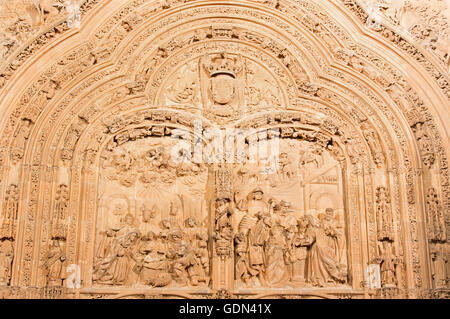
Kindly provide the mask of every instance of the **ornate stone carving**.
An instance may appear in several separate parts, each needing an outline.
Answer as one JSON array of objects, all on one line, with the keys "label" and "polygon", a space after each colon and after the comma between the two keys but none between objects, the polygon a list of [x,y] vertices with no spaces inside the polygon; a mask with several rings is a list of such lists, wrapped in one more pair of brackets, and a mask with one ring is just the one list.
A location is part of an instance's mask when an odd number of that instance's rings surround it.
[{"label": "ornate stone carving", "polygon": [[392,242],[388,241],[383,241],[378,247],[379,255],[374,262],[380,263],[381,275],[381,283],[383,288],[393,288],[397,287],[398,282],[397,277],[397,268],[401,261],[394,255]]},{"label": "ornate stone carving", "polygon": [[390,197],[385,187],[381,186],[376,188],[376,205],[377,227],[377,232],[378,236],[377,237],[379,241],[389,240],[393,240],[392,215],[390,203],[391,202]]},{"label": "ornate stone carving", "polygon": [[80,119],[77,122],[72,124],[66,136],[64,143],[64,147],[61,152],[61,159],[66,160],[71,160],[73,156],[73,149],[87,123],[84,120]]},{"label": "ornate stone carving", "polygon": [[446,242],[447,238],[446,226],[445,219],[442,207],[438,198],[438,195],[434,187],[429,187],[426,197],[427,213],[428,237],[429,241],[436,242]]},{"label": "ornate stone carving", "polygon": [[423,163],[426,167],[431,168],[435,161],[435,153],[433,149],[432,143],[429,136],[425,126],[422,122],[417,122],[413,128],[420,151]]},{"label": "ornate stone carving", "polygon": [[229,206],[230,199],[226,197],[218,198],[216,199],[215,222],[214,235],[216,251],[217,255],[223,257],[230,256],[232,252],[232,247],[233,233],[231,217],[233,214],[233,212]]},{"label": "ornate stone carving", "polygon": [[0,242],[0,286],[9,286],[10,284],[12,273],[12,265],[14,257],[14,251],[13,242],[9,240],[2,239]]},{"label": "ornate stone carving", "polygon": [[370,148],[370,150],[372,154],[373,160],[378,167],[381,167],[384,163],[385,159],[384,158],[383,152],[381,147],[379,138],[376,132],[367,124],[363,124],[362,126],[364,138],[365,138]]},{"label": "ornate stone carving", "polygon": [[[310,288],[322,295],[337,297],[340,293],[327,293],[336,286],[352,290],[351,295],[363,295],[354,285],[363,280],[359,264],[378,256],[385,275],[381,297],[399,296],[402,289],[416,289],[422,285],[442,290],[448,284],[445,227],[449,190],[445,134],[434,115],[448,92],[447,78],[435,61],[384,22],[371,26],[371,11],[364,11],[358,2],[347,0],[325,13],[321,2],[293,1],[233,1],[220,7],[180,1],[163,1],[160,6],[141,0],[131,1],[100,22],[95,14],[85,23],[99,22],[91,37],[55,59],[52,52],[64,47],[69,22],[56,23],[66,18],[61,7],[53,6],[51,1],[38,2],[32,10],[43,23],[38,34],[33,21],[1,18],[0,52],[4,57],[0,66],[0,88],[11,80],[1,97],[5,107],[0,153],[0,172],[3,192],[20,183],[13,209],[21,222],[13,233],[10,219],[1,243],[11,246],[0,254],[9,278],[22,287],[10,296],[61,297],[65,278],[63,262],[83,265],[83,287],[109,291],[100,295],[112,297],[118,291],[155,287],[209,297],[209,284],[218,296],[252,296],[254,290],[277,295],[277,288],[289,289]],[[208,165],[190,162],[192,151],[178,150],[183,162],[171,160],[174,143],[185,135],[172,132],[196,130],[193,121],[202,119],[205,128],[273,129],[266,138],[246,139],[246,148],[281,138],[280,152],[240,164]],[[364,46],[354,42],[363,26],[349,30],[334,21],[335,14],[348,17],[345,6],[383,38],[384,46],[372,46],[369,37]],[[429,72],[414,78],[386,59],[389,41],[415,60],[397,59]],[[378,9],[394,19],[403,19],[408,8],[386,0]],[[44,45],[47,49],[39,51],[50,64],[37,67],[32,59],[28,71],[20,67]],[[433,31],[424,36],[428,47],[439,54]],[[198,130],[194,135],[197,144],[212,142]],[[419,152],[424,167],[421,175],[416,174],[416,156]],[[80,8],[84,15],[97,1],[85,1]],[[429,245],[419,236],[435,221],[429,234]],[[25,288],[42,284],[56,287],[41,291]],[[71,169],[63,175],[56,168],[62,162]],[[441,199],[426,196],[430,184]],[[17,267],[10,267],[17,246]],[[410,142],[410,127],[416,136],[417,144]],[[415,92],[419,84],[430,93]],[[316,266],[327,270],[317,276]],[[47,262],[52,272],[39,267]],[[427,250],[431,254],[428,261],[422,259]],[[25,201],[19,207],[19,192]],[[35,79],[32,72],[43,70]],[[201,26],[195,18],[203,17]]]},{"label": "ornate stone carving", "polygon": [[52,238],[56,240],[65,240],[67,236],[67,223],[68,215],[69,195],[69,191],[68,186],[64,184],[60,184],[58,187],[55,200],[56,200],[55,207],[53,212],[52,225]]},{"label": "ornate stone carving", "polygon": [[60,242],[59,240],[52,240],[47,255],[46,260],[42,266],[46,273],[46,284],[49,288],[54,286],[59,287],[63,286],[63,282],[66,278],[66,262],[66,257]]},{"label": "ornate stone carving", "polygon": [[449,259],[449,251],[448,244],[444,243],[430,243],[430,250],[432,265],[432,270],[433,288],[438,289],[446,289],[448,285],[449,277],[449,265],[448,267]]},{"label": "ornate stone carving", "polygon": [[6,192],[3,209],[0,238],[3,240],[5,239],[10,240],[14,240],[16,237],[18,219],[19,209],[19,189],[17,185],[11,184],[8,188]]},{"label": "ornate stone carving", "polygon": [[14,139],[11,150],[11,158],[13,161],[17,161],[21,159],[22,159],[23,155],[24,155],[25,147],[31,131],[33,123],[29,120],[27,119],[23,119],[21,125],[17,131],[14,137]]}]

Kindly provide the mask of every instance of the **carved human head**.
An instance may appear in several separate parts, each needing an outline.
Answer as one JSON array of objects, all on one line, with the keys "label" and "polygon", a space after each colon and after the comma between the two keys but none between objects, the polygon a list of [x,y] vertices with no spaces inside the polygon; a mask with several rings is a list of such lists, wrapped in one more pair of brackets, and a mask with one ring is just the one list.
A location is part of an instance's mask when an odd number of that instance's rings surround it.
[{"label": "carved human head", "polygon": [[308,225],[310,225],[314,227],[319,227],[319,222],[317,218],[313,215],[311,214],[307,214],[306,216],[305,214],[305,219],[308,223]]},{"label": "carved human head", "polygon": [[122,203],[117,203],[114,207],[113,214],[120,214],[125,211],[125,205]]},{"label": "carved human head", "polygon": [[116,230],[112,229],[108,229],[105,234],[106,234],[107,237],[114,237],[116,232]]},{"label": "carved human head", "polygon": [[253,198],[255,200],[260,200],[264,197],[263,196],[264,193],[262,189],[258,187],[259,188],[255,188],[252,192]]},{"label": "carved human head", "polygon": [[128,225],[132,225],[134,221],[134,219],[133,215],[129,214],[125,215],[124,219],[126,224]]},{"label": "carved human head", "polygon": [[291,226],[289,227],[285,230],[285,234],[288,239],[292,239],[295,235],[296,231],[296,227],[295,226]]},{"label": "carved human head", "polygon": [[177,254],[180,256],[183,256],[187,254],[188,250],[188,248],[189,248],[187,244],[183,242],[181,245],[180,244],[177,250]]},{"label": "carved human head", "polygon": [[299,232],[303,232],[306,228],[308,224],[308,221],[306,217],[304,216],[302,217],[297,220],[297,224],[299,231]]},{"label": "carved human head", "polygon": [[135,242],[139,236],[139,233],[136,231],[135,230],[131,231],[131,232],[127,234],[127,239],[131,242]]},{"label": "carved human head", "polygon": [[163,229],[169,229],[170,227],[170,220],[166,218],[161,220],[161,225]]},{"label": "carved human head", "polygon": [[150,231],[141,239],[149,241],[154,240],[155,240],[157,236],[153,231]]},{"label": "carved human head", "polygon": [[280,154],[279,161],[281,164],[285,164],[289,162],[288,154],[284,152]]},{"label": "carved human head", "polygon": [[229,203],[229,201],[230,201],[228,197],[218,197],[216,200],[216,206],[219,207],[223,206]]},{"label": "carved human head", "polygon": [[283,200],[282,200],[279,205],[280,207],[280,213],[284,215],[285,214],[289,213],[287,212],[293,211],[290,208],[291,205],[289,201]]},{"label": "carved human head", "polygon": [[171,231],[169,235],[169,239],[174,242],[179,241],[182,239],[182,235],[180,231],[181,230],[176,229],[172,231]]},{"label": "carved human head", "polygon": [[185,226],[191,228],[195,227],[196,226],[196,222],[195,219],[191,218],[193,217],[188,217],[185,221]]},{"label": "carved human head", "polygon": [[325,211],[325,216],[326,218],[324,219],[328,220],[331,220],[334,216],[334,210],[331,208],[326,208]]}]

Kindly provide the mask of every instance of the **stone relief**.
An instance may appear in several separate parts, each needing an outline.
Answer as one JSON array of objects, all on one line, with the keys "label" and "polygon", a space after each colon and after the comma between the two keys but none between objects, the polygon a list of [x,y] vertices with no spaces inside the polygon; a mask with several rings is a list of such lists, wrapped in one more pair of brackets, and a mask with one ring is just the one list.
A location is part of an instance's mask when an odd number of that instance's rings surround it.
[{"label": "stone relief", "polygon": [[383,241],[379,246],[379,255],[375,261],[380,264],[381,277],[381,281],[382,287],[389,288],[393,288],[397,287],[398,282],[397,277],[397,268],[400,261],[393,253],[392,248],[392,243],[389,241]]},{"label": "stone relief", "polygon": [[[270,148],[271,155],[260,156],[256,163],[252,163],[250,152],[244,164],[235,164],[233,171],[221,170],[216,171],[216,198],[210,211],[207,204],[206,174],[211,168],[185,161],[175,164],[171,152],[174,142],[166,137],[149,137],[144,134],[137,139],[120,142],[121,133],[116,133],[115,142],[120,145],[104,152],[100,186],[100,214],[97,224],[97,236],[92,279],[94,285],[120,286],[187,287],[209,285],[212,253],[224,260],[235,254],[235,279],[238,287],[268,287],[343,286],[348,283],[346,238],[344,225],[341,171],[340,164],[331,154],[315,144],[306,141],[282,140],[279,156]],[[212,224],[207,220],[210,213],[215,217]],[[192,155],[181,152],[185,159]]]},{"label": "stone relief", "polygon": [[[204,55],[197,60],[183,65],[176,73],[169,77],[166,85],[163,89],[159,102],[164,105],[191,111],[201,114],[216,121],[228,121],[236,119],[245,112],[260,111],[266,108],[280,107],[283,100],[279,89],[273,78],[260,66],[250,60],[239,55],[233,55],[222,52],[221,53]],[[215,29],[210,32],[214,33],[219,29]],[[194,37],[193,42],[197,42]]]},{"label": "stone relief", "polygon": [[209,237],[205,193],[206,171],[204,166],[182,161],[178,164],[172,160],[171,152],[174,142],[153,138],[148,138],[120,145],[110,154],[110,158],[104,161],[100,195],[105,201],[98,223],[97,245],[94,263],[93,279],[94,285],[119,285],[123,286],[140,285],[156,287],[180,287],[209,285],[210,278],[209,253]]},{"label": "stone relief", "polygon": [[66,261],[65,253],[61,244],[59,240],[53,240],[50,247],[48,251],[47,258],[45,262],[42,266],[46,273],[46,285],[51,287],[54,286],[63,286],[63,282],[66,278],[66,270],[65,259]]},{"label": "stone relief", "polygon": [[0,237],[3,239],[14,240],[16,237],[17,226],[19,207],[19,189],[17,185],[11,184],[8,188],[6,192],[4,204],[2,217],[1,232]]},{"label": "stone relief", "polygon": [[[348,254],[359,261],[362,255],[350,245],[359,237],[354,225],[365,222],[362,209],[368,210],[369,258],[380,265],[383,288],[405,288],[404,273],[412,274],[416,288],[429,276],[419,262],[421,224],[416,215],[417,207],[424,203],[428,236],[432,285],[440,289],[448,285],[448,249],[445,223],[448,177],[445,151],[435,124],[425,105],[403,79],[379,58],[357,47],[339,48],[335,37],[348,43],[343,31],[308,16],[312,32],[324,38],[336,59],[372,80],[392,97],[402,111],[417,110],[424,117],[410,123],[420,156],[421,177],[407,150],[409,136],[403,136],[397,121],[389,116],[390,108],[362,86],[355,86],[369,103],[350,94],[344,98],[337,86],[309,77],[301,67],[299,51],[276,41],[239,27],[213,27],[190,30],[188,37],[172,39],[164,44],[156,42],[156,54],[144,77],[129,68],[130,81],[109,78],[105,86],[99,82],[136,60],[129,59],[138,42],[131,43],[114,70],[94,75],[60,101],[42,130],[36,123],[45,113],[44,108],[66,92],[60,89],[89,68],[95,67],[110,58],[118,44],[135,31],[145,16],[125,8],[95,35],[107,35],[102,45],[92,42],[57,61],[21,98],[5,131],[12,143],[1,149],[16,167],[6,170],[2,191],[2,285],[41,281],[57,290],[64,285],[66,264],[74,255],[76,224],[82,222],[82,239],[96,238],[92,279],[94,286],[208,287],[215,281],[213,256],[234,264],[236,287],[266,289],[285,287],[356,287],[350,276]],[[149,125],[138,117],[130,122],[127,117],[118,116],[109,124],[85,135],[105,110],[116,108],[116,114],[148,102],[148,87],[155,87],[163,106],[201,115],[215,123],[229,124],[248,114],[285,107],[295,110],[295,117],[260,116],[244,124],[250,126],[282,124],[281,137],[299,138],[298,145],[283,147],[276,163],[265,157],[256,164],[239,165],[216,175],[216,188],[220,179],[226,186],[210,198],[208,187],[212,168],[196,164],[171,162],[169,154],[172,146],[166,139],[172,129],[168,126]],[[270,52],[295,81],[296,88],[273,70],[272,61],[257,59],[247,50],[221,45],[212,51],[203,41],[218,42],[241,40]],[[74,169],[73,180],[61,182],[57,176],[39,169],[54,160],[44,146],[47,139],[62,161],[82,170],[80,174]],[[78,200],[81,185],[86,179],[99,200],[87,196],[86,207],[91,215],[86,223],[69,208],[69,194]],[[17,35],[0,35],[1,53],[10,55],[21,35],[27,36],[28,25],[19,19],[12,26]],[[85,177],[95,171],[96,147],[104,141],[105,133],[115,135],[102,155],[98,193],[93,184],[94,176]],[[51,23],[63,9],[51,1],[40,1],[36,7],[42,23]],[[197,51],[195,59],[171,70],[176,65],[172,53],[184,50],[187,38]],[[348,85],[355,85],[346,74],[329,69],[313,48],[307,47],[325,73]],[[405,7],[394,1],[385,1],[380,10],[398,20],[404,16]],[[19,192],[30,201],[23,216],[23,237],[16,243],[17,217],[21,212]],[[16,261],[25,270],[14,279],[12,264],[15,244],[23,245],[23,260]],[[33,244],[39,245],[39,258],[43,265],[36,275],[32,275]],[[291,7],[277,1],[253,1],[288,14]],[[190,122],[163,114],[159,120],[190,126]],[[353,119],[344,121],[329,109],[342,107]],[[163,1],[156,11],[182,5],[181,1]],[[29,189],[17,182],[18,170],[31,180]],[[409,229],[412,245],[407,249],[399,238]],[[11,62],[7,77],[20,66],[22,59]],[[71,108],[67,118],[58,122],[58,111]],[[311,110],[326,120],[312,120],[304,115]],[[213,294],[219,296],[235,296],[224,287]],[[416,182],[423,183],[424,196],[417,196]],[[383,36],[395,38],[396,34],[380,26]],[[42,243],[34,243],[34,231],[41,231]],[[51,182],[40,190],[39,180],[46,177]],[[162,65],[169,71],[156,75],[152,72]],[[393,179],[389,187],[381,186],[390,173]],[[270,22],[288,32],[288,28],[271,18]],[[296,105],[286,105],[285,90]],[[394,42],[411,51],[402,38]],[[402,192],[407,192],[407,203],[401,204]],[[96,234],[84,230],[95,224]],[[368,199],[366,204],[358,204],[357,197]],[[398,216],[405,216],[409,223],[406,227]],[[140,127],[123,130],[131,122]],[[309,126],[305,128],[289,127],[293,123]],[[244,13],[257,19],[258,15],[249,10]],[[362,175],[366,185],[355,185]],[[384,120],[392,126],[384,133]],[[366,161],[366,155],[370,156],[376,168]],[[166,82],[148,81],[159,76]],[[430,49],[436,41],[434,34],[430,39]],[[298,34],[289,33],[303,45]],[[51,132],[52,125],[58,127],[57,133]],[[96,89],[87,89],[95,83],[99,83]],[[345,145],[345,151],[339,147],[341,140]],[[403,173],[407,190],[402,187]],[[352,172],[344,179],[340,174]],[[367,174],[375,176],[369,183]],[[441,89],[446,83],[440,78]]]},{"label": "stone relief", "polygon": [[[326,152],[311,143],[282,140],[278,163],[270,166],[270,157],[260,158],[256,164],[246,163],[235,170],[235,195],[236,209],[234,213],[235,227],[236,280],[238,285],[264,287],[294,287],[315,286],[319,287],[341,285],[347,284],[346,237],[342,222],[344,213],[340,188],[341,182],[339,163]],[[261,185],[252,189],[256,185]]]},{"label": "stone relief", "polygon": [[394,23],[399,25],[405,29],[426,48],[437,55],[440,60],[444,63],[447,68],[450,66],[449,61],[449,52],[448,48],[449,44],[448,34],[449,22],[449,6],[446,1],[436,0],[427,1],[413,0],[385,0],[372,3],[378,5],[380,12],[390,19]]},{"label": "stone relief", "polygon": [[12,274],[12,266],[14,255],[14,250],[13,245],[11,241],[2,239],[0,242],[0,286],[6,286],[10,285],[10,282]]}]

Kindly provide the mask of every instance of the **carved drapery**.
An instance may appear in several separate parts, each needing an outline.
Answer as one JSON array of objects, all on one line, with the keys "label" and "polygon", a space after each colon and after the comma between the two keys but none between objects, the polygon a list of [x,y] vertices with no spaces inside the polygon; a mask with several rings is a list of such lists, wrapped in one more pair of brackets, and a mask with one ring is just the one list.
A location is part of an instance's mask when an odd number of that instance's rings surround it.
[{"label": "carved drapery", "polygon": [[[308,167],[319,169],[326,153],[338,161],[341,184],[343,237],[333,236],[336,247],[346,247],[348,267],[344,282],[354,289],[359,289],[363,276],[364,266],[375,260],[379,262],[384,280],[383,286],[410,289],[437,282],[439,287],[445,286],[446,217],[448,213],[448,178],[446,153],[433,117],[400,71],[385,61],[380,54],[351,42],[339,26],[318,15],[314,6],[299,1],[297,9],[308,13],[300,22],[307,29],[299,31],[291,23],[279,20],[278,11],[289,13],[289,6],[274,8],[268,13],[231,4],[223,7],[186,5],[169,18],[162,17],[159,25],[149,25],[140,13],[171,9],[152,6],[136,0],[97,30],[94,37],[50,66],[16,101],[13,121],[5,127],[4,135],[13,137],[10,145],[2,141],[4,171],[2,225],[9,225],[2,240],[2,263],[5,275],[13,260],[23,266],[23,272],[2,276],[4,283],[16,285],[62,285],[65,276],[59,272],[60,265],[79,264],[81,256],[88,256],[81,271],[85,288],[90,288],[93,281],[111,285],[107,268],[125,263],[122,253],[130,260],[136,239],[129,232],[123,236],[107,236],[108,228],[97,228],[104,205],[98,199],[98,175],[104,145],[108,152],[142,140],[167,139],[174,128],[192,128],[194,118],[210,125],[232,124],[240,128],[277,128],[282,139],[314,144],[319,148],[305,149],[299,162]],[[199,254],[217,254],[229,258],[222,266],[231,270],[237,262],[244,270],[249,237],[226,238],[230,226],[240,228],[233,221],[227,222],[237,212],[234,194],[217,194],[206,198],[208,239],[196,235],[195,245],[200,245]],[[298,230],[291,233],[285,228],[285,244],[269,240],[275,236],[269,229],[267,242],[274,252],[282,245],[292,246],[292,253],[316,249],[311,241],[324,229],[331,233],[336,212],[327,211],[317,220],[307,220],[303,236]],[[124,174],[131,156],[127,152],[116,155],[120,169],[109,172],[122,187],[156,178],[142,173]],[[113,257],[112,266],[95,259],[101,239],[113,241],[122,250]],[[201,261],[196,271],[177,264],[178,277],[188,274],[188,286],[198,281],[209,286],[194,273],[209,273]],[[149,224],[158,208],[151,203],[139,203],[136,211],[144,224]],[[336,201],[324,191],[305,200],[309,210]],[[283,168],[279,178],[286,182],[292,174],[289,152],[280,154]],[[422,241],[419,220],[426,216],[428,220],[430,246]],[[137,273],[118,266],[112,285],[124,286],[123,273]],[[233,273],[226,273],[220,285],[211,284],[216,289],[231,289]],[[54,271],[46,274],[43,267],[33,268],[32,258],[38,258],[41,265],[51,261]],[[324,40],[332,53],[326,60],[316,46]],[[212,184],[223,180],[220,169],[210,169],[217,175],[206,177]],[[143,246],[153,238],[148,231],[137,236]],[[428,272],[420,260],[426,253],[434,268]],[[146,249],[134,256],[145,269]],[[174,37],[166,41],[153,35],[173,31]],[[292,203],[278,199],[272,203],[289,210]],[[14,254],[14,228],[20,238],[18,254]],[[330,176],[319,176],[319,184],[334,183]],[[15,222],[8,215],[12,211],[24,217]],[[226,270],[211,266],[211,277]],[[194,17],[204,18],[204,24],[194,26]],[[430,187],[434,188],[434,194],[417,195]],[[252,271],[242,271],[241,278],[252,278]],[[227,168],[233,180],[242,175]],[[42,241],[32,246],[37,231]],[[118,213],[119,223],[126,225],[126,218]],[[343,251],[337,249],[335,255],[337,264]],[[181,226],[185,233],[192,231],[193,226]],[[307,32],[315,40],[309,42],[302,32]],[[231,89],[224,92],[216,89],[224,85]],[[332,278],[345,277],[331,270]],[[250,22],[241,22],[242,17],[252,17]],[[402,112],[408,121],[397,119]],[[132,55],[134,49],[147,53]],[[422,176],[416,173],[416,168],[423,168]],[[92,266],[95,260],[105,268]],[[15,185],[16,195],[9,189]],[[220,18],[225,12],[230,18]],[[415,136],[416,143],[408,143]],[[105,161],[113,160],[108,154]],[[174,177],[166,174],[167,181]],[[164,209],[170,215],[171,208]]]}]

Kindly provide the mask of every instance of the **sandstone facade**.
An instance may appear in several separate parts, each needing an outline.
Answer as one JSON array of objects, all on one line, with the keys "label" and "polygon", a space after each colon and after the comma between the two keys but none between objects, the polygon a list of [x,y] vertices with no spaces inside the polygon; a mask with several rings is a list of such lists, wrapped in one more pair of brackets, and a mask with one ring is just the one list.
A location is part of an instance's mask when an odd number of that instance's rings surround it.
[{"label": "sandstone facade", "polygon": [[82,1],[18,0],[0,2],[0,255],[0,296],[9,298],[449,298],[450,185],[448,169],[450,113],[448,10],[446,1],[268,0],[88,0]]}]

